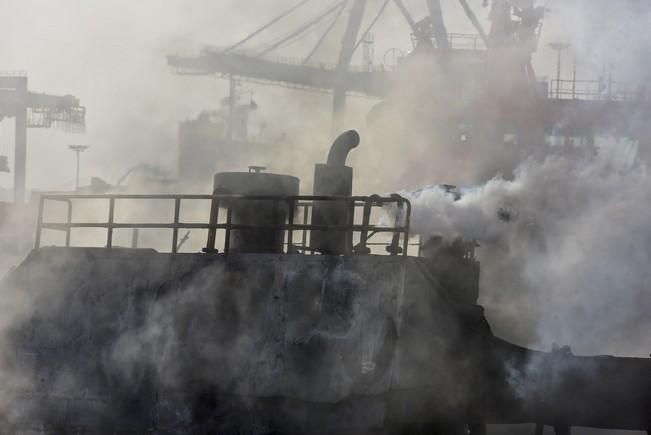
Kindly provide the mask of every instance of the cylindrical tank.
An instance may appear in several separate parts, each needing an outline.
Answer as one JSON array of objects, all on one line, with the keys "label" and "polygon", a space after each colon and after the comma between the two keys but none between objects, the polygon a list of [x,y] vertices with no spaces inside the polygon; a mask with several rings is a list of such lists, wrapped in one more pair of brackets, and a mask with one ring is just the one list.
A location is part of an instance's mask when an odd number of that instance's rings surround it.
[{"label": "cylindrical tank", "polygon": [[[235,225],[243,225],[263,228],[232,230],[230,233],[229,252],[248,253],[282,253],[286,231],[282,229],[267,228],[273,226],[280,226],[286,223],[289,211],[290,204],[280,199],[261,199],[257,200],[241,199],[230,199],[226,202],[221,201],[221,207],[227,206],[231,207],[231,223]],[[214,194],[283,197],[298,195],[300,181],[297,177],[260,172],[263,168],[251,167],[249,172],[229,172],[219,173],[214,176]]]}]

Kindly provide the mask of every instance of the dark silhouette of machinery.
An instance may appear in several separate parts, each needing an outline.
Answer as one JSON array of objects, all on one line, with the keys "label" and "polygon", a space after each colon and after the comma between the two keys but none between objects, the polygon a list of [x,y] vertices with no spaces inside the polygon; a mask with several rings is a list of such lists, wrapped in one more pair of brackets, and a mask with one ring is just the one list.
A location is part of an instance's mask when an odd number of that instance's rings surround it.
[{"label": "dark silhouette of machinery", "polygon": [[[3,416],[3,433],[38,429],[41,433],[274,434],[417,434],[421,433],[484,434],[489,424],[535,423],[540,434],[544,425],[554,426],[557,433],[569,433],[572,426],[640,430],[651,430],[651,360],[605,356],[581,357],[564,348],[539,353],[495,338],[477,300],[479,268],[472,243],[432,238],[421,246],[422,257],[409,256],[410,202],[399,195],[352,197],[352,169],[345,166],[346,154],[360,142],[356,132],[347,132],[336,140],[325,164],[316,166],[314,195],[298,195],[299,179],[253,167],[247,172],[216,174],[213,195],[43,195],[35,251],[1,283],[5,289],[15,289],[33,300],[34,310],[14,324],[3,363],[16,383],[2,392],[10,399],[12,413]],[[174,214],[170,221],[132,222],[117,218],[127,201],[168,201]],[[155,230],[172,236],[171,253],[118,247],[119,231]],[[108,205],[108,220],[72,220],[72,208],[86,200],[103,201]],[[178,251],[178,232],[207,230],[204,253]],[[103,228],[107,238],[96,247],[72,247],[78,230]],[[210,213],[201,220],[184,218],[182,211],[192,201],[209,201]],[[65,235],[64,247],[40,247],[44,237],[53,232]],[[68,215],[61,221],[47,217],[52,204],[68,205]]]}]

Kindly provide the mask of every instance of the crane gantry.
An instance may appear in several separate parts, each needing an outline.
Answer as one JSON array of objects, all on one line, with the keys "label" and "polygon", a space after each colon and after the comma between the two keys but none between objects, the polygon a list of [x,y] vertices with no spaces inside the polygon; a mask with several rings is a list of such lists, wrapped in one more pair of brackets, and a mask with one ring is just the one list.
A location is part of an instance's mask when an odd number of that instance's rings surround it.
[{"label": "crane gantry", "polygon": [[[532,65],[533,54],[537,51],[545,10],[533,0],[485,0],[484,6],[490,5],[490,28],[485,29],[467,0],[456,0],[477,34],[471,35],[449,33],[440,0],[424,0],[428,15],[420,20],[414,18],[402,0],[384,0],[368,28],[360,32],[368,8],[366,0],[337,0],[311,20],[262,51],[243,50],[243,46],[297,10],[306,6],[312,0],[302,0],[240,41],[226,48],[206,47],[196,56],[168,56],[168,63],[180,75],[215,75],[267,84],[329,93],[333,94],[333,117],[335,130],[343,115],[347,94],[354,93],[381,99],[391,98],[390,91],[396,83],[396,71],[386,67],[359,69],[350,67],[353,55],[389,3],[394,4],[410,27],[416,52],[435,57],[443,64],[457,63],[456,70],[465,73],[472,70],[483,91],[464,109],[465,123],[497,122],[507,130],[528,131],[537,130],[551,136],[592,138],[601,134],[627,135],[651,150],[651,128],[643,122],[651,113],[651,102],[646,92],[629,92],[627,87],[620,93],[609,83],[605,93],[601,82],[568,80],[539,81]],[[276,50],[326,20],[333,20],[303,61],[293,62],[268,57]],[[347,21],[337,64],[330,66],[312,61],[315,52],[341,16],[347,16]],[[545,142],[541,132],[534,142]],[[434,101],[437,95],[421,95]],[[586,86],[586,91],[577,90],[577,85]]]},{"label": "crane gantry", "polygon": [[83,127],[85,120],[85,108],[81,106],[78,99],[70,95],[60,96],[28,91],[28,78],[24,73],[16,72],[0,73],[0,121],[5,118],[15,118],[14,184],[14,200],[18,203],[25,201],[26,182],[27,128],[36,128],[69,127]]},{"label": "crane gantry", "polygon": [[[298,4],[280,14],[241,40],[227,47],[204,47],[198,56],[168,56],[168,63],[180,75],[210,75],[219,74],[231,79],[237,77],[280,86],[333,93],[333,119],[336,126],[340,120],[345,108],[346,94],[352,93],[381,98],[385,97],[391,72],[383,68],[362,70],[351,69],[351,62],[354,54],[391,1],[396,5],[409,25],[416,41],[431,44],[432,48],[450,53],[480,55],[486,48],[486,36],[469,8],[465,10],[481,36],[448,34],[439,0],[426,0],[429,15],[418,22],[414,19],[401,0],[384,0],[377,15],[371,20],[371,24],[360,33],[363,20],[368,9],[366,0],[345,0],[337,1],[291,33],[260,52],[242,50],[243,46],[268,29],[312,0],[301,0]],[[266,56],[292,39],[300,36],[318,24],[329,19],[333,20],[302,62],[277,61]],[[347,20],[338,59],[334,67],[311,61],[314,54],[342,15],[347,15]],[[453,45],[460,38],[474,41],[471,47]],[[465,0],[459,0],[466,6]]]}]

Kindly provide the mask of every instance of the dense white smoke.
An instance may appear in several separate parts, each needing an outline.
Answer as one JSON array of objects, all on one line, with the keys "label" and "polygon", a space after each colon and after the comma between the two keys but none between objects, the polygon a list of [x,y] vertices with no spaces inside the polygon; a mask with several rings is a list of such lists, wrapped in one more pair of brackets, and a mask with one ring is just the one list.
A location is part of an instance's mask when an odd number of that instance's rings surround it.
[{"label": "dense white smoke", "polygon": [[651,176],[646,165],[626,157],[626,147],[619,144],[601,147],[597,158],[573,160],[560,156],[550,156],[541,162],[530,160],[520,164],[512,181],[497,177],[481,186],[462,190],[462,197],[458,200],[441,188],[433,187],[411,194],[414,207],[413,223],[415,230],[423,236],[438,232],[451,238],[461,236],[480,241],[479,257],[483,264],[482,290],[483,302],[498,321],[498,332],[528,344],[534,334],[535,343],[548,348],[553,342],[571,345],[576,352],[608,352],[646,357],[651,349],[651,340],[647,333],[651,325],[645,313],[651,306],[649,287],[651,256],[651,216],[649,184]]}]

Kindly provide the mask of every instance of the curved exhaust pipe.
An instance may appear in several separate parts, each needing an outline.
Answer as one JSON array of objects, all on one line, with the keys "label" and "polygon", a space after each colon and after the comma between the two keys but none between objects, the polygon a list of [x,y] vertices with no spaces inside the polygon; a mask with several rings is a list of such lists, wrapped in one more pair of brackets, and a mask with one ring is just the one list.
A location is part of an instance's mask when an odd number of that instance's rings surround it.
[{"label": "curved exhaust pipe", "polygon": [[332,166],[345,166],[347,157],[351,150],[357,147],[360,142],[360,137],[357,131],[353,130],[349,130],[338,136],[333,143],[328,154],[327,161],[327,165]]},{"label": "curved exhaust pipe", "polygon": [[[315,170],[313,191],[315,196],[330,196],[346,198],[352,196],[353,169],[345,164],[350,151],[358,146],[360,142],[360,135],[354,130],[349,130],[338,136],[331,146],[328,155],[326,164],[315,164]],[[346,255],[352,253],[352,231],[319,231],[315,230],[310,233],[310,245],[315,251],[328,255]],[[312,216],[312,224],[322,226],[342,226],[349,225],[352,217],[348,202],[344,201],[315,201]]]}]

